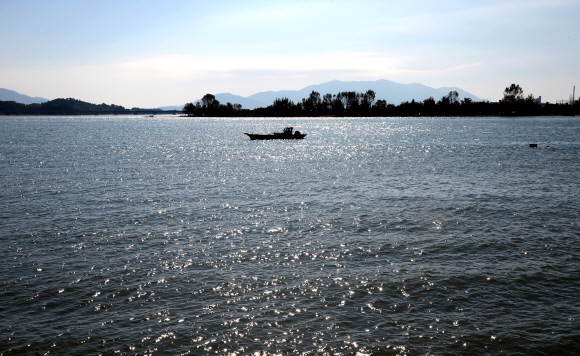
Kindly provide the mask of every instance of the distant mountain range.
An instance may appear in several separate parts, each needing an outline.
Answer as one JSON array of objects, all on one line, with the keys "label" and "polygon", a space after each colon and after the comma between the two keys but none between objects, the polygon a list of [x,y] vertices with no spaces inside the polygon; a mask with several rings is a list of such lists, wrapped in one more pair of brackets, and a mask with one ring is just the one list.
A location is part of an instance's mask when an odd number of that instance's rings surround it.
[{"label": "distant mountain range", "polygon": [[25,104],[44,103],[50,100],[40,97],[32,97],[18,93],[18,92],[6,89],[0,88],[0,101],[13,101],[19,103]]},{"label": "distant mountain range", "polygon": [[410,84],[402,84],[387,80],[367,81],[341,81],[336,80],[322,84],[309,86],[297,91],[285,90],[287,91],[276,91],[260,92],[246,98],[249,99],[271,105],[276,98],[286,97],[295,102],[308,97],[313,90],[323,95],[329,93],[334,95],[340,92],[353,91],[365,93],[368,90],[374,90],[377,100],[385,100],[389,103],[397,105],[405,101],[422,101],[432,96],[435,100],[439,100],[442,96],[446,95],[451,91],[457,91],[460,99],[467,98],[471,98],[474,102],[483,100],[459,88],[454,87],[432,88],[418,83]]},{"label": "distant mountain range", "polygon": [[[334,95],[340,92],[353,91],[364,93],[368,90],[373,90],[376,95],[376,100],[384,100],[388,103],[398,105],[402,102],[411,100],[420,101],[432,97],[437,100],[451,91],[457,91],[460,99],[469,98],[477,102],[483,100],[457,87],[432,88],[418,83],[408,84],[402,84],[387,80],[367,81],[345,81],[333,80],[333,81],[316,85],[311,85],[299,90],[267,91],[258,93],[245,97],[229,93],[213,94],[220,103],[225,104],[229,102],[233,104],[241,104],[244,109],[253,109],[272,105],[275,99],[286,97],[296,103],[309,96],[312,91],[318,92],[321,96],[329,93]],[[0,100],[26,104],[47,102],[49,100],[39,97],[31,97],[6,89],[0,89]],[[178,106],[170,106],[158,107],[162,110],[181,110],[185,104]],[[201,102],[201,98],[192,103]]]},{"label": "distant mountain range", "polygon": [[[402,84],[387,80],[367,81],[345,81],[333,80],[333,81],[316,85],[311,85],[299,90],[294,90],[272,91],[261,92],[245,97],[228,93],[213,94],[220,103],[225,104],[229,102],[233,104],[241,104],[244,109],[254,109],[260,107],[266,107],[272,105],[275,99],[286,97],[296,103],[309,96],[312,91],[318,92],[321,96],[329,93],[334,95],[340,92],[353,91],[365,93],[368,90],[374,90],[377,100],[385,100],[389,103],[397,105],[405,101],[422,101],[432,96],[436,101],[451,91],[457,91],[459,95],[459,99],[469,98],[475,101],[483,101],[483,100],[468,92],[456,87],[452,87],[432,88],[418,83],[408,84]],[[160,107],[164,110],[180,110],[184,107],[183,106],[176,106]],[[201,102],[201,98],[192,103]]]}]

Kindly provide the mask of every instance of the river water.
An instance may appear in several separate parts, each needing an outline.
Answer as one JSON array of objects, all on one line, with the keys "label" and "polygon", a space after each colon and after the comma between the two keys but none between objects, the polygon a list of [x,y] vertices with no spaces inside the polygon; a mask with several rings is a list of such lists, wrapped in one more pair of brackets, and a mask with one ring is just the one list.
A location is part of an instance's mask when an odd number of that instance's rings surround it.
[{"label": "river water", "polygon": [[[446,354],[577,355],[580,349],[580,120],[572,117],[478,118],[267,118],[83,117],[0,117],[0,355],[146,355],[442,355]],[[308,135],[305,140],[251,141],[243,132],[270,133],[289,125]]]}]

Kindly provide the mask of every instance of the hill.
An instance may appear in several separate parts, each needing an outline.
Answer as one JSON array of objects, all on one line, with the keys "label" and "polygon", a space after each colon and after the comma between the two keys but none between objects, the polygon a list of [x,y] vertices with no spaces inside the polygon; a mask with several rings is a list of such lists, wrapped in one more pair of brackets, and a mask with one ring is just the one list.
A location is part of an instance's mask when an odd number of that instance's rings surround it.
[{"label": "hill", "polygon": [[32,97],[18,93],[18,92],[6,89],[0,88],[0,101],[13,101],[17,103],[26,104],[33,104],[37,103],[38,104],[49,101],[50,100],[40,97]]},{"label": "hill", "polygon": [[[385,100],[389,103],[397,105],[406,101],[422,101],[431,97],[438,100],[451,91],[457,91],[459,95],[459,100],[468,98],[475,102],[485,100],[479,98],[472,94],[456,87],[449,87],[433,88],[418,83],[408,84],[402,84],[387,80],[367,81],[344,81],[334,80],[330,82],[308,86],[299,90],[266,91],[258,93],[245,97],[228,93],[215,94],[215,98],[222,104],[229,102],[233,104],[241,104],[243,108],[252,110],[258,108],[264,108],[272,104],[275,99],[286,97],[296,103],[309,96],[312,91],[315,91],[322,95],[329,93],[335,95],[341,92],[353,91],[360,92],[365,92],[372,89],[376,94],[376,100]],[[181,110],[184,106],[170,106],[160,108],[167,110]],[[192,103],[201,102],[201,98]]]},{"label": "hill", "polygon": [[35,114],[39,113],[46,114],[69,114],[93,112],[117,112],[121,113],[130,111],[121,106],[115,105],[100,104],[98,105],[85,102],[71,98],[65,99],[57,99],[38,104],[35,103],[27,105],[13,101],[0,101],[0,113],[7,114]]},{"label": "hill", "polygon": [[261,103],[265,107],[272,104],[275,99],[286,97],[295,102],[301,101],[303,98],[307,98],[312,91],[316,91],[322,95],[329,93],[334,95],[340,92],[350,91],[365,92],[372,89],[376,94],[376,100],[385,100],[389,103],[397,105],[405,101],[422,101],[432,96],[436,101],[451,91],[457,91],[459,95],[459,99],[469,98],[475,101],[481,101],[483,100],[459,88],[453,87],[432,88],[418,83],[410,84],[402,84],[387,80],[367,81],[343,81],[335,80],[333,81],[316,85],[312,85],[296,91],[291,90],[262,92],[251,95],[246,98]]}]

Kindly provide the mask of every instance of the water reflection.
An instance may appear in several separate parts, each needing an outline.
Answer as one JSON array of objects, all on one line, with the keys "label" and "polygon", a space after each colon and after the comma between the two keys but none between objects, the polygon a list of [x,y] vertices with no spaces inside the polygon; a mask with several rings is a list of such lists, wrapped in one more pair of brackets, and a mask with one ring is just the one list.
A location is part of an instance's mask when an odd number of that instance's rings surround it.
[{"label": "water reflection", "polygon": [[[506,124],[502,119],[297,119],[294,125],[310,135],[301,142],[253,142],[239,133],[255,131],[277,131],[286,119],[161,119],[150,120],[85,118],[79,121],[1,121],[4,144],[0,162],[3,190],[2,296],[6,327],[2,342],[13,353],[226,354],[421,354],[498,352],[524,353],[531,348],[552,355],[576,349],[577,307],[578,233],[577,122],[563,119],[549,122],[558,135],[547,133],[543,120],[522,121],[518,133],[501,134]],[[530,151],[525,145],[532,134],[555,149]],[[547,326],[554,334],[541,333]]]}]

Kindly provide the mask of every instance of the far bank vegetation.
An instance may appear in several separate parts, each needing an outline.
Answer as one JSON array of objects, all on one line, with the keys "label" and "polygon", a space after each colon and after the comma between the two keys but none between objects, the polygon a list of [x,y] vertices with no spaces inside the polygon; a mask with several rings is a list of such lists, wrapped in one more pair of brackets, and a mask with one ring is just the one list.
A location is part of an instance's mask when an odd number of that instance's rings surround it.
[{"label": "far bank vegetation", "polygon": [[286,97],[278,98],[267,108],[244,109],[238,104],[222,104],[211,94],[206,94],[197,104],[189,103],[184,106],[183,113],[189,116],[240,116],[279,117],[312,116],[360,117],[417,116],[527,116],[580,114],[580,105],[575,105],[573,112],[571,103],[563,104],[539,104],[533,95],[524,96],[523,90],[519,85],[513,84],[504,90],[502,99],[497,103],[485,101],[475,102],[468,98],[459,99],[458,91],[451,91],[438,100],[430,97],[422,101],[406,101],[396,105],[383,100],[377,100],[375,92],[371,90],[361,93],[353,91],[322,95],[314,90],[307,98],[295,103]]}]

